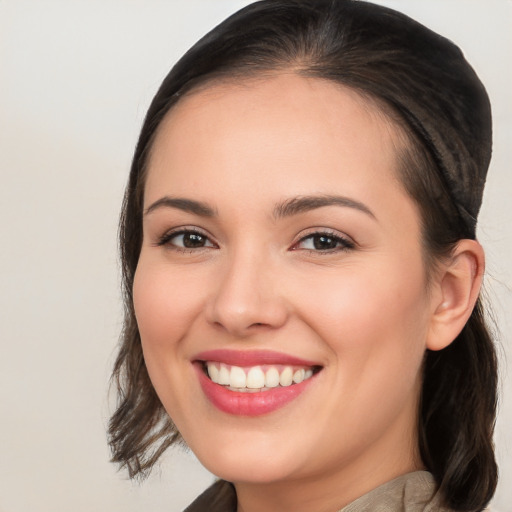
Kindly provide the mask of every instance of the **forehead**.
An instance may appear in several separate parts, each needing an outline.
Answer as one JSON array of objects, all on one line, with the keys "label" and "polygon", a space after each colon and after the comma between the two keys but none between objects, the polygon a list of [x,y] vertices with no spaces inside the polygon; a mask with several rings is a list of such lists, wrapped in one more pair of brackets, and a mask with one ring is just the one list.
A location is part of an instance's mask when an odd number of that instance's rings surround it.
[{"label": "forehead", "polygon": [[[189,173],[197,168],[214,173],[224,166],[240,164],[239,172],[257,168],[259,177],[263,178],[267,169],[276,178],[285,167],[296,164],[313,172],[322,165],[337,169],[343,162],[347,165],[355,154],[365,155],[365,166],[369,171],[382,173],[383,167],[397,168],[396,152],[401,143],[398,128],[382,111],[375,102],[348,88],[327,80],[301,77],[294,74],[284,74],[270,77],[232,82],[215,82],[187,94],[170,110],[159,127],[149,159],[149,174],[157,174],[159,169],[173,170],[177,179],[179,170],[185,165]],[[263,155],[272,161],[263,162]]]},{"label": "forehead", "polygon": [[[160,125],[157,132],[168,130],[172,126],[186,121],[195,123],[196,130],[209,114],[217,118],[219,125],[226,118],[231,125],[234,121],[228,117],[231,109],[236,109],[240,113],[252,115],[257,111],[265,109],[267,122],[275,122],[278,117],[284,122],[300,117],[307,121],[320,120],[323,125],[326,120],[339,123],[343,120],[337,107],[343,106],[345,117],[353,113],[371,122],[385,136],[395,137],[402,127],[388,107],[383,101],[339,83],[326,79],[302,76],[292,72],[276,73],[236,79],[230,77],[214,79],[198,86],[185,93],[169,111]],[[273,110],[276,115],[269,117],[269,110]],[[185,123],[180,127],[185,129]]]}]

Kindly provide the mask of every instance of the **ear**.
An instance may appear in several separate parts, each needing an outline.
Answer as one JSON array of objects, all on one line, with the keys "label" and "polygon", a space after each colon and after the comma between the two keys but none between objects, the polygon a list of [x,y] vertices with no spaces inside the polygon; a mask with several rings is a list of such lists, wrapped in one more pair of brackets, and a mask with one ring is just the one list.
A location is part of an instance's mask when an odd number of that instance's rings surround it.
[{"label": "ear", "polygon": [[464,239],[459,241],[449,260],[441,264],[441,269],[436,278],[436,293],[432,294],[433,300],[431,321],[427,341],[427,348],[434,351],[444,349],[457,337],[470,317],[478,297],[482,283],[485,264],[484,252],[481,245],[475,240]]}]

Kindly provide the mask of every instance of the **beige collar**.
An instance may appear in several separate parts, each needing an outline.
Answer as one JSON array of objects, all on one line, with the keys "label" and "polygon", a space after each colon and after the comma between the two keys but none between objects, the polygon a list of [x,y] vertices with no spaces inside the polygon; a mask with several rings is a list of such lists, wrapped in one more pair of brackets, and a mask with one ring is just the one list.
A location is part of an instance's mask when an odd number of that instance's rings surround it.
[{"label": "beige collar", "polygon": [[[440,506],[440,499],[433,476],[427,471],[418,471],[404,475],[382,485],[357,499],[343,508],[338,512],[450,512],[449,510]],[[215,483],[196,499],[184,512],[236,512],[236,494],[233,485],[221,480]]]},{"label": "beige collar", "polygon": [[449,512],[449,510],[440,506],[440,497],[436,490],[436,485],[432,474],[426,471],[418,471],[404,475],[382,485],[357,499],[353,502],[340,510],[339,512]]}]

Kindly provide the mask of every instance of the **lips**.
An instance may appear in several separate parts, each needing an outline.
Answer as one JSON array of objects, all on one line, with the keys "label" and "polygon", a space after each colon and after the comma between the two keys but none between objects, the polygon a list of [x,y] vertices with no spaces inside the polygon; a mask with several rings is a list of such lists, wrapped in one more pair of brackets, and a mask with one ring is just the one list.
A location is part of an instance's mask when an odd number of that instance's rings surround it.
[{"label": "lips", "polygon": [[269,413],[286,405],[300,395],[309,385],[321,368],[317,363],[272,351],[246,351],[217,350],[199,353],[194,359],[195,366],[203,392],[213,405],[222,411],[233,415],[256,416]]}]

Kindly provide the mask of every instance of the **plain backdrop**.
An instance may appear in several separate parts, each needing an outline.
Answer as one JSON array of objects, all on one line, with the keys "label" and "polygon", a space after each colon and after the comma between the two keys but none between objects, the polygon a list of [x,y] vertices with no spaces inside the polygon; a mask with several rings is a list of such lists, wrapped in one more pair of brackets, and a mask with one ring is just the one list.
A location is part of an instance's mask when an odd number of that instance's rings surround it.
[{"label": "plain backdrop", "polygon": [[[0,212],[1,218],[0,287],[0,512],[174,512],[182,510],[213,479],[189,453],[172,450],[146,483],[133,484],[109,462],[105,431],[109,412],[108,381],[121,324],[121,309],[116,241],[117,220],[130,160],[145,111],[162,78],[178,57],[204,33],[248,1],[225,0],[0,0]],[[510,383],[512,288],[511,169],[512,147],[512,1],[503,0],[381,0],[385,4],[405,12],[459,43],[487,86],[494,107],[495,147],[478,233],[489,257],[486,285],[501,331],[500,346],[502,395],[496,440],[502,478],[493,505],[498,512],[512,512],[512,392]]]}]

